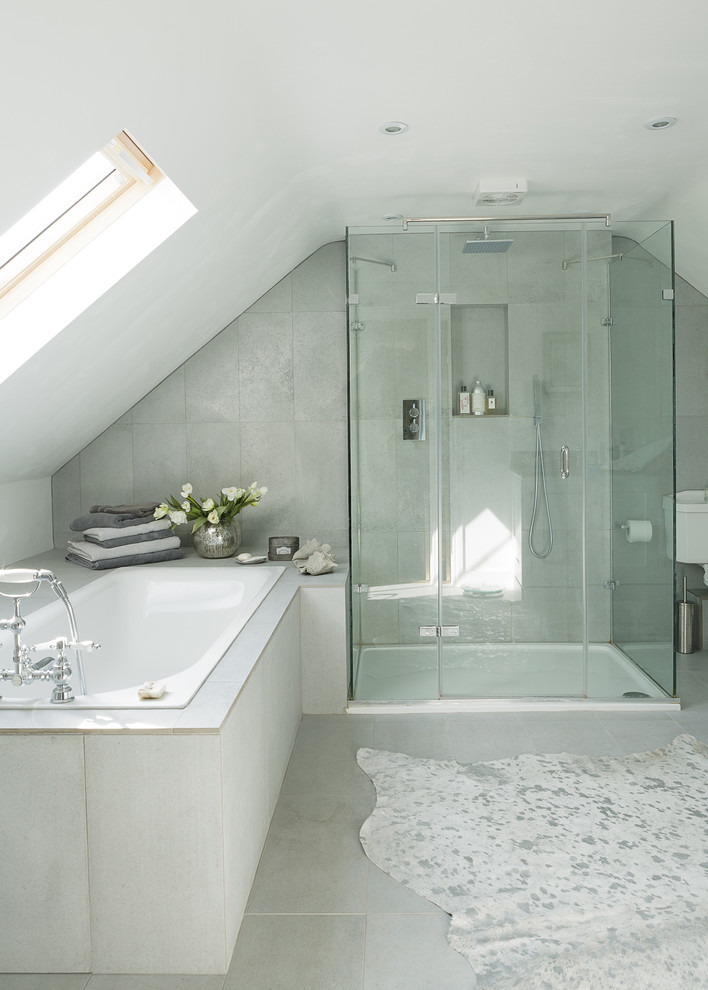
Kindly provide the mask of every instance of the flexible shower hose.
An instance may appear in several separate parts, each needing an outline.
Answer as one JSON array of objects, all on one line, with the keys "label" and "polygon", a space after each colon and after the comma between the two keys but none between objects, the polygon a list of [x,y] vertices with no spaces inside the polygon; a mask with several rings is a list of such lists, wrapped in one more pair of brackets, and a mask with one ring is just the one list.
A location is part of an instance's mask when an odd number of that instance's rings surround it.
[{"label": "flexible shower hose", "polygon": [[[540,423],[536,423],[535,485],[533,507],[529,530],[528,542],[531,553],[538,559],[544,559],[549,556],[553,548],[553,533],[545,473]],[[548,526],[548,546],[544,553],[536,550],[533,544],[533,536],[538,508],[539,492],[539,480],[542,484],[545,508]]]}]

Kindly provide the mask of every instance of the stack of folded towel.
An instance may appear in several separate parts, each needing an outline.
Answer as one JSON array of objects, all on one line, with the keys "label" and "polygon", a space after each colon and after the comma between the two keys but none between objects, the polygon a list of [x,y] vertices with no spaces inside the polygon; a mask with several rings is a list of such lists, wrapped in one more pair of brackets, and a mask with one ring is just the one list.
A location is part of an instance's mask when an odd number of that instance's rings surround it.
[{"label": "stack of folded towel", "polygon": [[72,521],[70,529],[81,534],[81,539],[69,540],[66,559],[93,569],[102,569],[183,558],[179,537],[170,534],[170,518],[154,519],[153,514],[158,502],[150,502],[131,505],[93,505],[88,513]]}]

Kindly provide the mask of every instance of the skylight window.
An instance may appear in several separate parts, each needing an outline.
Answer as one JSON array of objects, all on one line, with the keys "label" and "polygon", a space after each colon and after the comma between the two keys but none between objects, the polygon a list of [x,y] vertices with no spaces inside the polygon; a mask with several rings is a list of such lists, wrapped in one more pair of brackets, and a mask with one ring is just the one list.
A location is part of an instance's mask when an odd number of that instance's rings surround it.
[{"label": "skylight window", "polygon": [[194,214],[194,207],[124,130],[80,167],[0,238],[0,328],[3,348],[0,383]]}]

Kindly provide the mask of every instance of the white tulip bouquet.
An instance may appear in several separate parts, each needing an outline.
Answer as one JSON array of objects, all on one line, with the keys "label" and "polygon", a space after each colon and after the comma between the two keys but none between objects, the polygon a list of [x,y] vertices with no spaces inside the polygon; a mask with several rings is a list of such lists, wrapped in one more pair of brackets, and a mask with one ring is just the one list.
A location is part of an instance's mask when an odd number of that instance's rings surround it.
[{"label": "white tulip bouquet", "polygon": [[256,506],[268,491],[267,487],[259,487],[255,482],[246,489],[233,486],[222,488],[219,498],[197,499],[193,493],[193,486],[188,483],[183,485],[180,494],[181,502],[171,495],[154,510],[154,518],[159,519],[168,516],[174,527],[193,519],[192,534],[207,523],[216,525],[223,521],[231,519],[248,506]]}]

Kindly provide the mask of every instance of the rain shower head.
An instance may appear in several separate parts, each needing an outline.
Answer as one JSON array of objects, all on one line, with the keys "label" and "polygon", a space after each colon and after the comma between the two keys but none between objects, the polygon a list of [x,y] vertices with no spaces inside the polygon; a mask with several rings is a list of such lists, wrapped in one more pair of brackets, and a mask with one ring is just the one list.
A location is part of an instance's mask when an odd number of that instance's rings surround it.
[{"label": "rain shower head", "polygon": [[477,254],[506,253],[513,243],[513,239],[490,239],[488,227],[484,227],[484,237],[473,240],[468,240],[463,247],[462,253]]},{"label": "rain shower head", "polygon": [[480,240],[467,241],[463,249],[463,253],[477,254],[505,253],[513,243],[513,240]]}]

